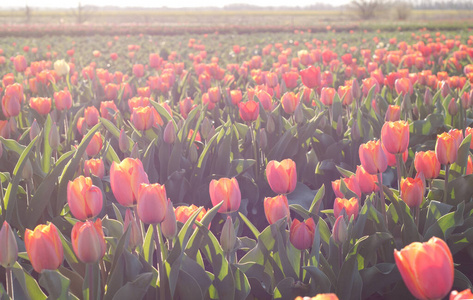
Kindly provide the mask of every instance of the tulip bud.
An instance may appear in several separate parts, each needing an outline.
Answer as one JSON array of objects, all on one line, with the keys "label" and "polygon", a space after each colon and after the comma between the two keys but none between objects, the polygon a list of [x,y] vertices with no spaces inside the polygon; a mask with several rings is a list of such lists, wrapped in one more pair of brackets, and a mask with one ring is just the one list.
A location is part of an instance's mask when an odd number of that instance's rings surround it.
[{"label": "tulip bud", "polygon": [[18,257],[18,248],[15,236],[9,224],[5,220],[0,231],[0,265],[5,268],[11,268],[15,263]]},{"label": "tulip bud", "polygon": [[161,224],[162,233],[166,239],[171,240],[177,235],[177,223],[173,205],[169,198],[168,200],[166,213],[164,219]]},{"label": "tulip bud", "polygon": [[123,128],[122,128],[120,132],[119,139],[119,149],[124,153],[126,153],[128,151],[130,144],[128,137],[125,132]]},{"label": "tulip bud", "polygon": [[286,195],[279,195],[275,197],[268,197],[264,199],[264,210],[266,218],[269,224],[272,224],[281,219],[286,217],[288,222],[290,222],[290,212]]},{"label": "tulip bud", "polygon": [[220,241],[223,251],[227,253],[233,250],[234,247],[236,242],[236,236],[235,231],[232,220],[230,216],[227,216],[227,219],[223,227],[220,239]]},{"label": "tulip bud", "polygon": [[141,245],[142,241],[141,233],[138,224],[133,216],[132,211],[131,209],[127,209],[125,215],[124,225],[123,229],[125,233],[127,229],[131,225],[130,232],[128,248],[134,249],[140,245]]},{"label": "tulip bud", "polygon": [[31,162],[29,158],[27,158],[22,171],[22,178],[26,180],[30,180],[33,176],[33,168]]},{"label": "tulip bud", "polygon": [[207,141],[211,139],[215,134],[215,128],[216,127],[212,126],[209,131],[207,139]]},{"label": "tulip bud", "polygon": [[275,122],[271,114],[268,114],[267,122],[266,127],[267,132],[270,134],[272,134],[275,130]]},{"label": "tulip bud", "polygon": [[3,145],[1,141],[0,142],[0,159],[2,157],[3,153]]},{"label": "tulip bud", "polygon": [[469,105],[469,96],[467,92],[464,92],[462,96],[461,97],[461,101],[462,107],[464,110],[468,109]]},{"label": "tulip bud", "polygon": [[455,116],[458,112],[458,105],[455,99],[456,98],[452,98],[450,102],[449,103],[448,107],[448,111],[450,115]]},{"label": "tulip bud", "polygon": [[351,137],[353,141],[358,141],[360,138],[361,137],[360,132],[358,125],[357,120],[353,120],[353,123],[351,129]]},{"label": "tulip bud", "polygon": [[139,154],[139,148],[137,143],[135,143],[133,147],[131,152],[130,157],[135,159],[139,159],[140,155]]},{"label": "tulip bud", "polygon": [[301,103],[296,107],[294,114],[294,119],[297,124],[301,124],[304,120],[304,114]]},{"label": "tulip bud", "polygon": [[266,132],[264,128],[261,128],[259,132],[259,146],[261,150],[264,150],[266,148],[267,144],[267,137]]},{"label": "tulip bud", "polygon": [[441,95],[445,98],[450,92],[450,87],[448,83],[449,82],[444,81],[443,83],[442,81],[441,90]]},{"label": "tulip bud", "polygon": [[31,125],[29,134],[30,136],[30,140],[32,140],[37,136],[40,134],[41,130],[35,118],[33,122]]},{"label": "tulip bud", "polygon": [[315,233],[315,224],[314,219],[310,218],[305,221],[301,222],[297,219],[294,220],[290,228],[290,241],[296,249],[302,250],[309,249],[312,245]]},{"label": "tulip bud", "polygon": [[431,90],[427,88],[424,95],[424,103],[426,106],[430,106],[434,103],[432,103],[433,100],[432,95],[430,91]]},{"label": "tulip bud", "polygon": [[192,144],[189,149],[189,159],[192,164],[195,164],[193,163],[197,162],[198,156],[197,148],[195,144]]},{"label": "tulip bud", "polygon": [[343,128],[344,128],[343,124],[343,120],[341,115],[340,114],[337,121],[337,125],[336,132],[338,136],[342,136],[343,132],[344,134]]},{"label": "tulip bud", "polygon": [[201,127],[201,131],[200,129],[203,138],[206,140],[208,139],[210,131],[212,126],[208,118],[206,116],[202,122]]},{"label": "tulip bud", "polygon": [[354,100],[359,101],[361,96],[361,89],[359,84],[357,80],[355,78],[352,83],[352,87],[351,92]]},{"label": "tulip bud", "polygon": [[340,215],[336,220],[333,229],[332,235],[335,242],[335,243],[339,245],[344,243],[347,240],[348,236],[347,224],[346,223],[343,215]]},{"label": "tulip bud", "polygon": [[59,138],[59,132],[56,124],[55,121],[51,127],[48,139],[50,146],[53,150],[57,150],[59,146],[60,143]]},{"label": "tulip bud", "polygon": [[17,130],[17,125],[16,118],[10,118],[8,124],[9,122],[10,132],[15,133]]},{"label": "tulip bud", "polygon": [[168,144],[172,144],[174,143],[176,138],[176,134],[173,122],[171,121],[169,121],[165,128],[163,137],[164,141]]}]

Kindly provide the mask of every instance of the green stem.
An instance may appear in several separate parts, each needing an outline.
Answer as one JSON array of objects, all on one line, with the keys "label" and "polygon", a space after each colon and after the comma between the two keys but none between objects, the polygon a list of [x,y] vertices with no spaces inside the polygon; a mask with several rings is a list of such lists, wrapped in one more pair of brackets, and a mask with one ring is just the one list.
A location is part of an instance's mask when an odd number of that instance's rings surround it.
[{"label": "green stem", "polygon": [[305,259],[305,250],[301,250],[300,265],[300,271],[299,273],[300,281],[303,282],[303,270]]},{"label": "green stem", "polygon": [[13,281],[11,268],[6,267],[6,277],[7,293],[10,299],[16,299],[14,298]]},{"label": "green stem", "polygon": [[163,281],[164,276],[163,263],[161,247],[161,232],[159,224],[155,224],[155,233],[154,231],[155,239],[156,252],[157,260],[158,273],[159,298],[160,300],[164,300],[165,298],[165,293]]},{"label": "green stem", "polygon": [[89,300],[95,299],[94,294],[94,279],[93,264],[89,263],[86,264],[86,268],[88,275],[89,294]]},{"label": "green stem", "polygon": [[420,207],[414,207],[415,213],[415,223],[417,228],[419,228],[419,224],[420,212]]},{"label": "green stem", "polygon": [[398,189],[400,190],[402,174],[401,176],[401,169],[402,153],[398,154],[395,154],[396,160],[397,177],[398,185]]},{"label": "green stem", "polygon": [[450,164],[447,164],[445,168],[446,168],[445,173],[445,180],[444,197],[444,203],[447,203],[448,197],[448,184],[449,178]]},{"label": "green stem", "polygon": [[260,167],[259,163],[259,157],[258,152],[259,154],[258,144],[256,139],[256,135],[254,122],[252,122],[250,126],[251,134],[252,145],[254,154],[254,158],[256,162],[255,165],[255,179],[259,178],[259,171]]},{"label": "green stem", "polygon": [[380,203],[380,208],[386,223],[386,228],[388,223],[387,217],[385,200],[383,188],[382,173],[380,172],[379,171],[378,176],[379,189]]}]

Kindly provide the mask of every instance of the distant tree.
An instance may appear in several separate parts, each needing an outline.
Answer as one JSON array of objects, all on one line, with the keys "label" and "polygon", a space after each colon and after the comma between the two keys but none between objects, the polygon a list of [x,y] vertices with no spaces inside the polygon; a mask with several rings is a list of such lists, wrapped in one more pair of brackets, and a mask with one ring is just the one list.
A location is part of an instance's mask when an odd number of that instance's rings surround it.
[{"label": "distant tree", "polygon": [[398,20],[406,20],[409,16],[411,12],[412,8],[412,4],[408,2],[404,1],[401,1],[397,2],[397,0],[394,4],[394,6]]},{"label": "distant tree", "polygon": [[25,11],[26,23],[30,23],[31,19],[31,10],[29,6],[27,4],[25,7]]},{"label": "distant tree", "polygon": [[79,0],[77,11],[75,12],[76,20],[77,23],[80,24],[84,23],[89,17],[86,10],[82,5],[80,1]]},{"label": "distant tree", "polygon": [[382,0],[352,0],[351,5],[356,9],[357,13],[361,19],[365,19],[364,20],[373,18],[375,16],[375,12],[381,7],[384,1]]}]

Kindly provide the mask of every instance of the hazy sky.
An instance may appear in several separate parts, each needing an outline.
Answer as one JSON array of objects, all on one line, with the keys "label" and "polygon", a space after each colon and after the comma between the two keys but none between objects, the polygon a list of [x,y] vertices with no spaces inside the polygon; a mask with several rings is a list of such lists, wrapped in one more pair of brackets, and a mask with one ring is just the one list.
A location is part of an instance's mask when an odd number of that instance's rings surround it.
[{"label": "hazy sky", "polygon": [[[229,4],[236,3],[247,3],[262,6],[305,6],[323,2],[332,4],[333,5],[339,5],[349,2],[349,0],[293,0],[289,1],[285,0],[210,0],[202,1],[180,0],[163,1],[149,0],[81,0],[82,5],[114,6],[127,7],[125,6],[146,7],[160,7],[164,6],[171,7],[194,7],[209,6],[222,7]],[[18,0],[16,1],[0,0],[0,8],[11,7],[19,7],[27,5],[34,7],[76,7],[80,1],[76,0],[74,1],[56,0]]]}]

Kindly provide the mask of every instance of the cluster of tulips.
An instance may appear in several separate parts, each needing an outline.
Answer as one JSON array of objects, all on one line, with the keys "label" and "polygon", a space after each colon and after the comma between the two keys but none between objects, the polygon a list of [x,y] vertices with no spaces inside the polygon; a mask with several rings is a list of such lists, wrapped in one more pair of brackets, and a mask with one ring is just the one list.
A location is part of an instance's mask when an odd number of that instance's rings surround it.
[{"label": "cluster of tulips", "polygon": [[279,36],[281,43],[252,44],[249,37],[238,45],[229,45],[222,35],[206,35],[196,38],[168,37],[180,50],[166,51],[154,36],[118,36],[86,42],[81,38],[65,38],[66,42],[32,45],[10,39],[0,51],[2,114],[0,120],[0,159],[1,199],[0,264],[6,271],[3,283],[7,294],[41,299],[56,295],[91,299],[133,296],[164,299],[210,298],[235,299],[274,297],[282,300],[313,295],[317,299],[362,299],[372,295],[411,296],[420,299],[469,299],[471,283],[461,262],[469,257],[473,236],[468,225],[472,223],[472,132],[473,36],[448,38],[441,33],[422,32],[402,35],[407,41],[364,33],[341,34],[339,39],[299,31]]}]

